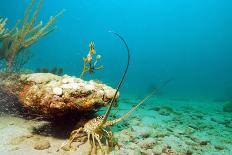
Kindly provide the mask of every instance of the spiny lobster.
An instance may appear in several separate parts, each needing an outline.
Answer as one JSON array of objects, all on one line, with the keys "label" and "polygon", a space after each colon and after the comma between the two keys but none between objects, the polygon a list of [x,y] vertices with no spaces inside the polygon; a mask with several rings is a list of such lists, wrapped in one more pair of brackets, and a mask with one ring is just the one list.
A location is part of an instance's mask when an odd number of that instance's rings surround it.
[{"label": "spiny lobster", "polygon": [[69,140],[60,147],[61,148],[65,150],[71,147],[72,142],[79,138],[80,138],[87,135],[88,151],[88,155],[90,155],[92,151],[91,145],[91,141],[92,143],[94,151],[94,154],[97,154],[97,148],[96,143],[98,143],[103,154],[105,155],[109,151],[104,150],[101,140],[102,142],[104,139],[107,146],[107,150],[109,150],[109,146],[113,146],[113,134],[110,128],[110,126],[114,125],[114,124],[119,122],[124,119],[138,107],[147,100],[154,94],[154,92],[149,95],[146,97],[128,112],[119,118],[109,121],[107,121],[107,119],[113,106],[114,106],[116,97],[119,90],[127,72],[130,60],[130,51],[128,46],[126,42],[118,33],[112,32],[114,34],[120,38],[123,42],[127,49],[128,57],[127,65],[123,75],[119,83],[113,98],[111,101],[109,106],[105,114],[105,115],[94,118],[86,122],[83,127],[80,127],[79,129],[72,131]]}]

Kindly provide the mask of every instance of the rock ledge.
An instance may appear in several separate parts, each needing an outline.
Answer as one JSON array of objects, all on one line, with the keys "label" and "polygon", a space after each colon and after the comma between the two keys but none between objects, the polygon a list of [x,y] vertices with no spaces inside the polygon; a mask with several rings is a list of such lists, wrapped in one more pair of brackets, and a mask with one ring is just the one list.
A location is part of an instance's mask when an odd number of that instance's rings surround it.
[{"label": "rock ledge", "polygon": [[31,74],[24,74],[20,75],[20,90],[16,93],[20,101],[25,107],[30,109],[35,110],[41,113],[51,115],[63,115],[71,111],[76,111],[80,112],[87,111],[105,106],[106,106],[108,102],[112,99],[116,90],[108,86],[97,81],[89,80],[91,81],[85,81],[79,78],[73,77],[66,75],[62,76],[58,76],[50,73],[35,73]]}]

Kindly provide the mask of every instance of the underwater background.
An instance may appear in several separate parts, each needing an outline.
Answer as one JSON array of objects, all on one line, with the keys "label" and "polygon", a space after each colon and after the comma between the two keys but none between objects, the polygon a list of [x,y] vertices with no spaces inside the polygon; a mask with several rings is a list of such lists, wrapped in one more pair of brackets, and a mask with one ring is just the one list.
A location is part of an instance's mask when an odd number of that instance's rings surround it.
[{"label": "underwater background", "polygon": [[[46,21],[51,15],[55,15],[60,10],[65,9],[65,14],[56,21],[57,30],[40,40],[30,48],[33,55],[26,67],[32,69],[44,67],[51,68],[55,66],[64,68],[64,73],[80,76],[82,66],[82,58],[88,50],[88,43],[93,40],[96,46],[96,51],[103,56],[102,63],[105,67],[104,71],[97,72],[95,78],[114,85],[118,82],[126,63],[126,52],[122,43],[110,33],[107,32],[110,30],[120,33],[126,40],[131,50],[132,59],[128,75],[124,84],[122,92],[139,95],[148,93],[151,87],[155,87],[166,80],[173,79],[165,90],[164,96],[172,96],[192,98],[231,98],[232,86],[232,67],[231,62],[232,52],[232,20],[231,16],[232,12],[232,2],[229,0],[218,1],[220,0],[192,0],[188,1],[180,0],[171,1],[153,0],[147,0],[143,1],[135,0],[106,0],[78,0],[60,1],[50,0],[44,2],[39,14],[38,20]],[[8,26],[13,27],[16,21],[22,18],[24,11],[30,0],[24,0],[20,1],[14,0],[7,1],[1,0],[0,14],[9,18]]]},{"label": "underwater background", "polygon": [[[86,74],[83,79],[87,80],[96,79],[111,87],[116,88],[125,69],[127,61],[127,52],[122,41],[109,31],[117,32],[125,39],[130,49],[131,57],[129,69],[120,91],[120,98],[117,107],[113,109],[111,118],[120,117],[141,101],[143,97],[151,93],[154,89],[159,91],[152,98],[137,109],[131,116],[112,127],[116,140],[124,147],[116,146],[110,155],[182,155],[232,155],[232,40],[232,0],[226,0],[101,0],[44,0],[36,21],[42,21],[46,23],[51,15],[56,15],[59,11],[64,10],[64,14],[55,21],[54,25],[58,27],[55,31],[40,39],[28,48],[32,56],[24,67],[25,71],[36,71],[40,68],[47,68],[51,71],[54,67],[63,68],[63,74],[79,77],[83,67],[83,59],[89,50],[89,42],[94,41],[96,52],[103,57],[98,65],[103,65],[105,69],[97,71],[91,76]],[[6,95],[0,91],[0,143],[0,154],[6,155],[21,154],[60,154],[56,150],[69,136],[71,126],[67,128],[70,122],[54,124],[46,120],[33,119],[9,115],[4,111],[10,111],[5,104],[15,103],[14,97],[9,101],[4,99]],[[23,19],[24,13],[31,0],[0,0],[0,18],[8,18],[6,27],[12,29],[18,19]],[[38,141],[49,141],[49,146],[40,152],[31,146]],[[64,152],[71,155],[80,151],[86,153],[87,143],[72,152]],[[107,108],[101,108],[95,115],[104,114]]]}]

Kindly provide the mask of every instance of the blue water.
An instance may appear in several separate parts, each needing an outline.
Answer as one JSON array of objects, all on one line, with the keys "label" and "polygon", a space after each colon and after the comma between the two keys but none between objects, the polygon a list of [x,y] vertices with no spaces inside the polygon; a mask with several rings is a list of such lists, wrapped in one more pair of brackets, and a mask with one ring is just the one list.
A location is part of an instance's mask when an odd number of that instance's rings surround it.
[{"label": "blue water", "polygon": [[[29,47],[32,57],[23,69],[34,71],[38,68],[49,68],[60,67],[64,69],[64,74],[73,75],[79,77],[83,66],[82,58],[86,56],[89,50],[89,43],[93,40],[97,54],[103,55],[99,65],[104,65],[104,70],[97,71],[92,75],[85,75],[83,80],[96,79],[115,88],[121,78],[127,62],[127,52],[123,42],[109,31],[117,32],[125,39],[131,51],[131,59],[128,73],[121,89],[118,107],[111,111],[117,118],[124,114],[155,88],[160,89],[154,98],[147,102],[128,118],[113,127],[113,131],[120,144],[123,144],[123,149],[113,150],[121,155],[120,151],[150,151],[140,144],[146,144],[147,140],[152,140],[153,151],[163,152],[166,145],[171,146],[178,154],[190,152],[194,154],[213,154],[218,155],[223,154],[228,155],[232,153],[232,140],[231,136],[232,130],[231,108],[232,101],[232,0],[226,0],[65,0],[45,0],[37,18],[37,22],[42,20],[45,25],[50,16],[55,16],[60,10],[65,10],[64,14],[58,18],[54,24],[58,28]],[[45,154],[49,153],[56,154],[56,150],[67,138],[62,139],[50,136],[61,129],[36,120],[31,122],[22,118],[0,116],[0,139],[4,138],[0,143],[0,151],[8,155],[8,150],[18,153],[22,151],[24,153],[31,149],[33,154],[35,150],[27,144],[34,144],[33,137],[28,136],[27,142],[8,147],[6,141],[20,133],[37,136],[42,139],[49,139],[52,146]],[[0,0],[0,17],[9,18],[6,27],[12,29],[18,19],[22,20],[25,11],[31,0]],[[12,104],[4,98],[0,98],[0,115],[2,110],[10,111],[4,104]],[[38,132],[44,130],[50,134],[47,135],[31,132],[32,128]],[[104,114],[107,108],[102,108],[97,114]],[[86,151],[85,145],[77,149]],[[166,87],[161,86],[168,81]],[[0,97],[5,96],[0,91]],[[150,133],[146,138],[145,132]],[[65,128],[69,125],[65,123]],[[41,123],[39,128],[37,124]],[[12,130],[15,135],[11,134]]]},{"label": "blue water", "polygon": [[[114,86],[118,82],[126,63],[126,51],[120,40],[107,31],[112,30],[120,33],[126,40],[131,50],[132,59],[128,74],[122,91],[131,94],[144,94],[148,93],[151,86],[156,86],[169,79],[173,79],[162,94],[168,96],[174,96],[194,98],[227,98],[231,97],[232,87],[232,67],[231,63],[232,51],[232,17],[232,1],[228,0],[192,0],[188,1],[182,0],[147,0],[143,1],[135,0],[87,0],[72,0],[66,1],[56,0],[45,0],[37,19],[46,22],[51,15],[54,15],[64,8],[66,12],[55,23],[58,29],[41,39],[35,44],[30,47],[33,56],[26,67],[32,69],[45,67],[52,68],[55,66],[63,67],[65,73],[79,76],[82,68],[82,57],[86,55],[88,51],[88,45],[90,41],[94,41],[96,47],[96,51],[104,57],[101,63],[105,66],[104,71],[99,71],[92,77],[101,80]],[[5,1],[1,0],[0,11],[0,15],[9,18],[7,27],[13,27],[17,19],[22,19],[25,9],[29,3],[29,0],[16,1],[18,0]]]}]

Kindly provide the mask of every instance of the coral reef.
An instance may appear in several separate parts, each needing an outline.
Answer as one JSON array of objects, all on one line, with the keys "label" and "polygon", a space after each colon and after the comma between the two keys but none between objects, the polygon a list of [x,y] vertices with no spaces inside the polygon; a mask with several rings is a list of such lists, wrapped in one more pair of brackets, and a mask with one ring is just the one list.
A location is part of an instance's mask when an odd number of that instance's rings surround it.
[{"label": "coral reef", "polygon": [[[96,55],[95,47],[93,42],[90,42],[89,47],[90,49],[88,55],[85,57],[83,57],[83,61],[84,63],[82,72],[80,78],[83,78],[84,74],[88,72],[91,74],[96,70],[99,70],[105,68],[102,66],[96,67],[97,63],[101,58],[101,55]],[[93,63],[93,56],[95,56],[95,60]]]},{"label": "coral reef", "polygon": [[[1,39],[2,45],[0,48],[0,59],[2,59],[6,61],[7,66],[8,70],[12,71],[13,64],[17,56],[23,49],[27,48],[37,41],[37,40],[51,32],[56,29],[56,26],[52,27],[53,24],[59,16],[63,14],[63,11],[59,12],[56,16],[53,17],[51,16],[48,22],[44,25],[43,26],[42,20],[40,23],[36,24],[36,19],[40,9],[43,2],[43,0],[40,0],[33,13],[32,12],[32,16],[30,14],[34,5],[35,5],[36,0],[31,0],[31,1],[28,7],[25,12],[24,18],[22,24],[20,28],[18,27],[20,22],[18,21],[14,27],[10,32],[6,33],[6,30],[3,28],[5,25],[6,20],[3,20],[0,24],[1,24],[0,29],[3,35],[1,35]],[[31,16],[31,20],[28,18]]]}]

